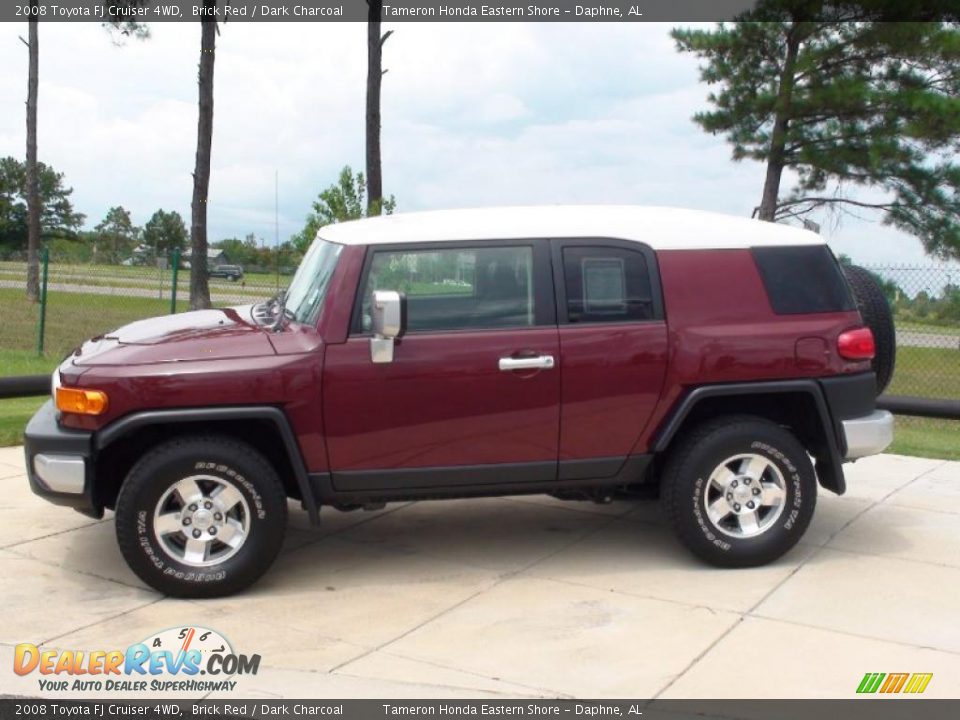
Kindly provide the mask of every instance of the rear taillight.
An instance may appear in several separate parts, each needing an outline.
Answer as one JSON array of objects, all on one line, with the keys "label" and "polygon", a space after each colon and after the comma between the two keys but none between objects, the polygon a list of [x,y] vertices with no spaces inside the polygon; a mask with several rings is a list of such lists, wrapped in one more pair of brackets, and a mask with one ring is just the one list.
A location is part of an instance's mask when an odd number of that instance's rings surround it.
[{"label": "rear taillight", "polygon": [[876,348],[872,331],[866,326],[846,331],[840,334],[837,341],[838,353],[847,360],[872,360],[875,356]]}]

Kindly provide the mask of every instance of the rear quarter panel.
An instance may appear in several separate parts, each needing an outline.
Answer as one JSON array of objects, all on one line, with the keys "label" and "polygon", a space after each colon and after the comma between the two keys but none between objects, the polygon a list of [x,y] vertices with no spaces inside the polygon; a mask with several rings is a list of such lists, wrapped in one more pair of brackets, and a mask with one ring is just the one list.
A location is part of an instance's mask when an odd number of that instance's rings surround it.
[{"label": "rear quarter panel", "polygon": [[845,361],[836,351],[838,334],[862,323],[858,311],[780,316],[774,313],[750,249],[724,250],[667,250],[658,252],[669,338],[669,358],[663,393],[651,419],[634,452],[642,452],[676,403],[688,388],[707,384],[807,378],[856,373],[869,370],[870,363]]}]

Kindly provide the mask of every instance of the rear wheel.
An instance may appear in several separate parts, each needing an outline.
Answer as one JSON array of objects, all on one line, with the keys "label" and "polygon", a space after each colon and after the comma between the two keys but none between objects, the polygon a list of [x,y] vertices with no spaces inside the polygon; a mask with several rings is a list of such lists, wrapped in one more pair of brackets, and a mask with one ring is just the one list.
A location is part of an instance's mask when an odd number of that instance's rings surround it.
[{"label": "rear wheel", "polygon": [[698,557],[714,565],[728,567],[749,567],[771,562],[791,549],[804,533],[812,517],[816,499],[816,479],[813,467],[804,448],[789,431],[767,420],[746,416],[716,418],[700,426],[672,450],[665,466],[661,484],[661,500],[668,519],[680,541]]},{"label": "rear wheel", "polygon": [[253,583],[266,571],[283,545],[287,508],[284,490],[271,464],[252,447],[224,436],[172,440],[155,447],[132,468],[121,489],[116,506],[116,531],[121,551],[132,570],[144,581],[164,594],[185,597],[210,597],[233,593]]},{"label": "rear wheel", "polygon": [[865,325],[870,328],[875,340],[876,354],[872,363],[876,378],[878,395],[886,389],[892,378],[895,366],[896,342],[892,310],[880,284],[875,276],[864,268],[850,265],[843,268]]}]

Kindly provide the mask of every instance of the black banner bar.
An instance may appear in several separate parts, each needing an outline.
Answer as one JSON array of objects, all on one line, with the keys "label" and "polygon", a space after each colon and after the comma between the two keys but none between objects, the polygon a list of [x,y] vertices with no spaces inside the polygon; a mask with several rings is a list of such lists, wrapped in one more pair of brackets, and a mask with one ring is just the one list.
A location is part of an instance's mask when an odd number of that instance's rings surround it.
[{"label": "black banner bar", "polygon": [[352,720],[385,720],[437,718],[444,720],[459,718],[557,718],[572,720],[668,720],[726,718],[796,720],[821,717],[848,720],[936,720],[959,717],[960,700],[924,700],[920,698],[873,698],[843,700],[444,700],[196,700],[122,700],[82,701],[18,698],[0,698],[0,720],[65,720],[76,718],[167,720],[227,719],[238,718],[309,720],[331,720],[337,718]]},{"label": "black banner bar", "polygon": [[[730,20],[748,11],[761,10],[766,20],[784,17],[783,10],[792,0],[615,0],[608,2],[587,0],[384,0],[382,20],[386,22],[424,21],[431,22],[640,22],[717,21]],[[34,16],[42,21],[85,22],[135,21],[142,22],[195,22],[206,16],[224,22],[304,22],[367,21],[367,0],[218,0],[213,16],[204,14],[204,3],[198,0],[5,0],[0,5],[0,21],[24,21]],[[893,21],[945,19],[958,19],[957,0],[860,0],[859,11],[875,14],[874,18]],[[824,2],[819,11],[822,17],[804,17],[809,20],[849,17],[850,8],[839,2]]]}]

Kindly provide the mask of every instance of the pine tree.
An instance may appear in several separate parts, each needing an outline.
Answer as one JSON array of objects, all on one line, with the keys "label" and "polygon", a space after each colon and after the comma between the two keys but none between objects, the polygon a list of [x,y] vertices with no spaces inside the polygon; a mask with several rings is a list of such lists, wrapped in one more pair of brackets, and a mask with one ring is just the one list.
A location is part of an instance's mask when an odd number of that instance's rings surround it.
[{"label": "pine tree", "polygon": [[[891,3],[794,0],[774,0],[711,31],[676,29],[672,34],[679,50],[702,57],[701,79],[715,88],[707,98],[714,108],[693,118],[707,132],[724,135],[733,147],[734,160],[751,159],[766,163],[766,175],[757,212],[762,220],[777,221],[800,218],[818,209],[878,211],[885,222],[919,238],[928,252],[944,257],[960,258],[960,167],[955,160],[960,147],[960,31],[956,22],[936,21],[890,23]],[[798,182],[787,194],[781,194],[781,179],[786,168],[798,174]],[[922,17],[937,16],[932,10]]]}]

